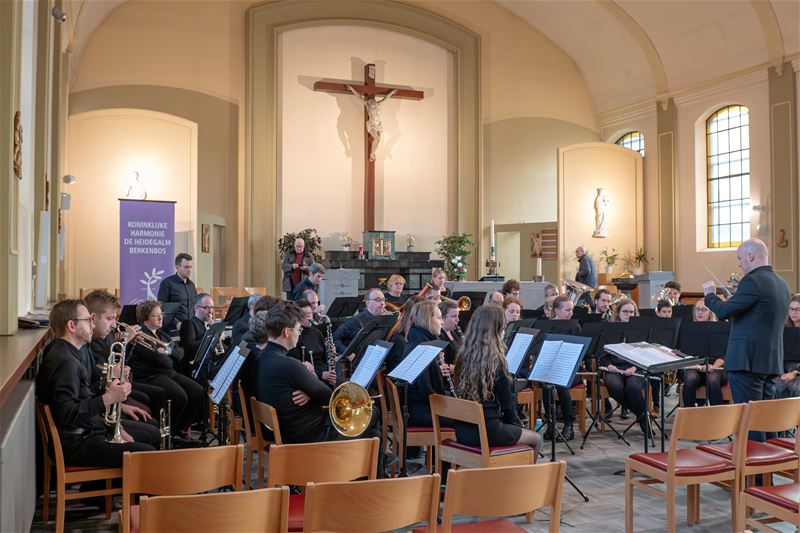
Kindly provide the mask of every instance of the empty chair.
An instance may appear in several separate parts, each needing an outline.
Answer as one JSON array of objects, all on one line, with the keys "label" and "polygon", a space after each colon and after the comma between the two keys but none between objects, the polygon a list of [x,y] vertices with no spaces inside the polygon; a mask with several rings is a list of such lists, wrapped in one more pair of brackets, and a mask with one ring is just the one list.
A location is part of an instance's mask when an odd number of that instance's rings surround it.
[{"label": "empty chair", "polygon": [[286,532],[288,521],[289,491],[288,487],[267,489],[181,496],[142,497],[140,501],[140,530],[150,533],[197,533],[203,531],[234,533],[263,533]]},{"label": "empty chair", "polygon": [[[250,448],[248,450],[247,459],[245,467],[249,469],[246,475],[246,485],[249,490],[250,483],[250,472],[252,468],[250,463],[251,451],[256,452],[258,461],[257,487],[261,489],[264,478],[265,472],[268,461],[268,449],[271,444],[283,445],[277,411],[270,405],[259,401],[254,397],[250,397],[250,413],[252,417],[254,427],[250,429],[246,422],[249,431],[253,434],[254,438],[249,439]],[[262,425],[272,432],[272,440],[268,439],[260,426]],[[244,394],[240,386],[240,395],[244,398]]]},{"label": "empty chair", "polygon": [[[772,486],[759,486],[749,487],[742,492],[740,497],[738,522],[743,527],[751,526],[755,529],[772,533],[781,533],[781,530],[772,528],[767,524],[779,521],[787,522],[796,528],[800,528],[800,483],[792,483]],[[767,513],[766,517],[762,516],[758,518],[753,517],[751,511],[755,513]]]},{"label": "empty chair", "polygon": [[318,531],[347,532],[375,532],[399,529],[423,521],[427,523],[427,531],[434,532],[439,505],[440,476],[435,474],[403,478],[347,482],[309,483],[306,489],[304,531],[308,533]]}]

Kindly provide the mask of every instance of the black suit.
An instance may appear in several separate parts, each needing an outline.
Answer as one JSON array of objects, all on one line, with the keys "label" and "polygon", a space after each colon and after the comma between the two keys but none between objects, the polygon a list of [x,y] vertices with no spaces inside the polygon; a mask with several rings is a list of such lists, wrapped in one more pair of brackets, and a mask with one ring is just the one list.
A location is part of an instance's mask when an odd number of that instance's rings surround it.
[{"label": "black suit", "polygon": [[192,318],[182,321],[180,329],[180,336],[181,346],[184,352],[183,364],[179,368],[180,372],[186,375],[189,375],[190,363],[195,360],[199,347],[206,332],[207,328],[206,323],[194,316]]},{"label": "black suit", "polygon": [[191,315],[195,299],[198,293],[195,285],[190,279],[182,280],[177,273],[163,279],[160,285],[157,296],[159,302],[181,303],[180,307],[176,312],[172,323],[162,325],[166,331],[171,331],[176,327],[177,323],[189,318]]},{"label": "black suit", "polygon": [[731,327],[724,368],[727,372],[734,403],[744,403],[751,400],[771,399],[774,395],[773,377],[783,372],[783,329],[787,314],[790,296],[790,291],[786,282],[774,272],[771,266],[762,266],[753,270],[742,278],[734,295],[727,301],[722,301],[714,294],[705,295],[705,303],[721,320],[730,319]]}]

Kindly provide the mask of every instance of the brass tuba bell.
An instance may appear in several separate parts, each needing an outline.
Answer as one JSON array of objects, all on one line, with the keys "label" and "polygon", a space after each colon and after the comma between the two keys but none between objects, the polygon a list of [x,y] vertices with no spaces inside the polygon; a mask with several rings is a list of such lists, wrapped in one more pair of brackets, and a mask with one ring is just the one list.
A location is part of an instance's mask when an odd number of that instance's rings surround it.
[{"label": "brass tuba bell", "polygon": [[334,390],[328,407],[330,419],[336,431],[345,436],[356,437],[364,433],[371,423],[374,402],[365,388],[357,383],[350,381],[341,384]]},{"label": "brass tuba bell", "polygon": [[461,296],[456,300],[442,296],[441,299],[443,301],[455,302],[459,310],[463,312],[470,310],[472,306],[471,299],[467,296]]}]

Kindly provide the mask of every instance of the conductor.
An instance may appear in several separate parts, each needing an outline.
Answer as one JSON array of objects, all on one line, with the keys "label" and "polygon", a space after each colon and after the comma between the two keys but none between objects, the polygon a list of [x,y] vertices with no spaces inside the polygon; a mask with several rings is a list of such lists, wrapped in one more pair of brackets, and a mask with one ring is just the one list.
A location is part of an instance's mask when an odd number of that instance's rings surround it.
[{"label": "conductor", "polygon": [[768,249],[762,240],[754,238],[742,243],[737,250],[737,259],[744,274],[734,295],[725,302],[716,296],[714,281],[704,283],[705,304],[721,319],[731,319],[731,327],[724,368],[727,372],[734,402],[743,403],[753,400],[772,399],[774,394],[774,377],[783,371],[783,326],[787,312],[790,296],[789,286],[769,265]]}]

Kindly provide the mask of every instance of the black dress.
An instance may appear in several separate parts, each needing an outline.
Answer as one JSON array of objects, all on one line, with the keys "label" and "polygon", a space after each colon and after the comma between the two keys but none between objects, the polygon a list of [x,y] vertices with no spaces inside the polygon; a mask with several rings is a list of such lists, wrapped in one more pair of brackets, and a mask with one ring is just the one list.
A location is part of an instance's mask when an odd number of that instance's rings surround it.
[{"label": "black dress", "polygon": [[[512,389],[512,383],[505,371],[500,371],[494,381],[492,394],[491,398],[482,400],[487,434],[489,446],[506,446],[515,444],[519,441],[522,431],[522,423],[517,413],[516,397]],[[479,432],[476,425],[455,421],[456,438],[458,442],[472,446],[480,446]]]}]

